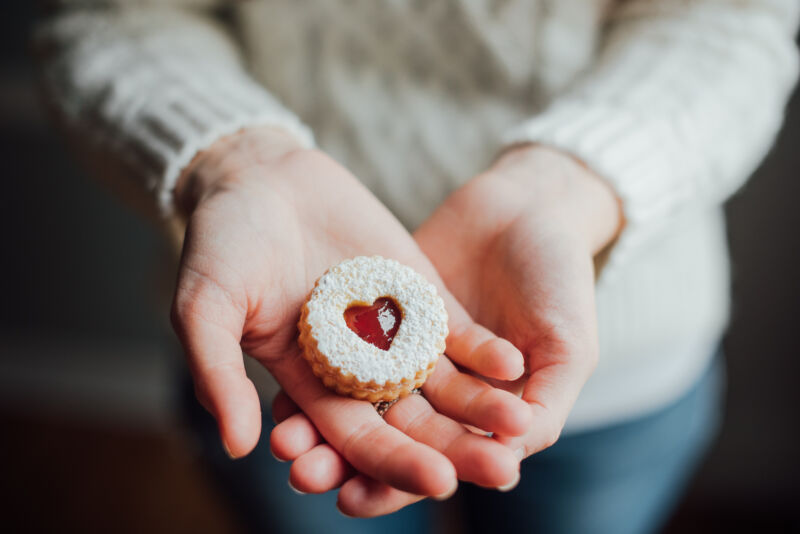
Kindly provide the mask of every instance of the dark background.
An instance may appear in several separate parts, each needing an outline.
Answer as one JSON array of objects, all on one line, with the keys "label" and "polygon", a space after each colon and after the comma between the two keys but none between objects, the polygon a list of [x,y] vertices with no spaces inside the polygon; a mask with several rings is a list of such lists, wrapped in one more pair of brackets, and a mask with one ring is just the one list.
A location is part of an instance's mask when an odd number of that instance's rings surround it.
[{"label": "dark background", "polygon": [[[52,131],[40,108],[26,42],[34,10],[26,1],[3,6],[3,27],[0,33],[0,156],[2,187],[0,194],[0,232],[2,236],[0,290],[0,502],[3,523],[27,530],[123,531],[236,532],[239,526],[208,477],[174,415],[172,379],[179,366],[160,293],[170,274],[159,269],[168,253],[155,230],[86,177]],[[771,532],[800,531],[800,430],[798,426],[800,354],[796,344],[800,298],[800,209],[800,100],[793,98],[779,142],[748,185],[727,204],[734,273],[734,319],[725,342],[729,375],[728,408],[721,436],[667,530],[671,532],[746,531]]]}]

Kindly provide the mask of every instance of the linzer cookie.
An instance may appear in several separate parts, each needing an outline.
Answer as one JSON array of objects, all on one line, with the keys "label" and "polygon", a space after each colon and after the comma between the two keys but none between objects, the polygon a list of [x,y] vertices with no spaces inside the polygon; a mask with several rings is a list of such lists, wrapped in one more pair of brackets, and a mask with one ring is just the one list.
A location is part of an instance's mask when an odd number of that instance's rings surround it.
[{"label": "linzer cookie", "polygon": [[372,402],[391,401],[407,395],[420,386],[433,371],[437,359],[444,352],[447,333],[447,316],[442,299],[437,295],[436,288],[418,273],[394,260],[375,256],[350,258],[331,268],[318,279],[301,313],[299,342],[305,358],[325,385],[340,394]]}]

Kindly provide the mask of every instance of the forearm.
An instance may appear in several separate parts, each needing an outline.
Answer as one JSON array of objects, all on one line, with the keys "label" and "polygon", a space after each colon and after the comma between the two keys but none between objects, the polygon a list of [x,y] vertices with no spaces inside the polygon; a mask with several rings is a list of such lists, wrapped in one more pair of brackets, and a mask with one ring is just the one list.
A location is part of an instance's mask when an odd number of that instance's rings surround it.
[{"label": "forearm", "polygon": [[546,111],[510,132],[506,142],[537,142],[557,148],[580,159],[614,188],[625,208],[626,229],[615,252],[618,260],[671,224],[680,214],[717,205],[739,188],[766,153],[781,124],[783,108],[797,77],[797,53],[793,39],[799,8],[793,0],[738,2],[708,0],[688,2],[626,2],[610,19],[604,43],[596,63],[568,93],[556,99]]},{"label": "forearm", "polygon": [[313,142],[307,129],[249,76],[244,70],[236,43],[210,12],[149,6],[145,7],[65,10],[46,21],[38,29],[35,40],[41,61],[45,94],[71,139],[85,155],[88,163],[116,185],[127,184],[146,192],[152,205],[159,205],[163,214],[171,212],[173,188],[182,170],[198,152],[223,136],[253,124],[273,124],[289,131],[307,146]]}]

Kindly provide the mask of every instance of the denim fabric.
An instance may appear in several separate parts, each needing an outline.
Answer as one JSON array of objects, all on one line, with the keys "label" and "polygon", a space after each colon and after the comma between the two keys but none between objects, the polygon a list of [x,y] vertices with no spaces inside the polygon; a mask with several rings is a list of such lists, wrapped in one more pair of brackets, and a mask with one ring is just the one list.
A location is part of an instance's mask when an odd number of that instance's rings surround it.
[{"label": "denim fabric", "polygon": [[242,459],[230,460],[222,447],[215,421],[195,399],[191,384],[188,380],[184,389],[184,413],[191,429],[198,439],[201,451],[222,493],[226,496],[248,532],[284,534],[336,534],[340,533],[355,534],[379,533],[384,534],[410,534],[430,532],[429,527],[434,520],[431,503],[423,501],[390,515],[372,519],[354,519],[343,516],[336,508],[336,491],[320,495],[303,495],[295,493],[288,485],[290,464],[280,462],[273,457],[269,448],[269,432],[274,426],[268,404],[262,406],[262,435],[254,451]]},{"label": "denim fabric", "polygon": [[463,493],[466,515],[465,523],[471,532],[516,533],[625,534],[657,532],[662,527],[680,498],[695,469],[717,433],[721,419],[724,372],[721,358],[717,358],[698,383],[677,402],[649,416],[597,430],[563,437],[552,447],[525,460],[522,465],[520,484],[509,494],[501,494],[471,486],[465,487]]},{"label": "denim fabric", "polygon": [[[716,434],[720,419],[724,373],[722,358],[718,357],[696,385],[675,403],[646,417],[596,430],[562,437],[553,447],[524,461],[519,487],[505,494],[463,483],[456,497],[462,516],[456,520],[465,531],[479,533],[645,533],[657,531],[668,517],[680,497],[694,470]],[[297,495],[287,486],[289,465],[275,460],[269,452],[268,430],[273,426],[268,409],[264,410],[264,433],[255,451],[243,460],[230,461],[222,450],[214,422],[194,400],[189,386],[186,401],[186,414],[202,445],[203,452],[224,493],[229,496],[246,526],[253,532],[290,533],[378,533],[382,534],[434,532],[438,503],[427,501],[408,507],[390,516],[367,520],[348,519],[335,510],[335,491],[324,495]]]}]

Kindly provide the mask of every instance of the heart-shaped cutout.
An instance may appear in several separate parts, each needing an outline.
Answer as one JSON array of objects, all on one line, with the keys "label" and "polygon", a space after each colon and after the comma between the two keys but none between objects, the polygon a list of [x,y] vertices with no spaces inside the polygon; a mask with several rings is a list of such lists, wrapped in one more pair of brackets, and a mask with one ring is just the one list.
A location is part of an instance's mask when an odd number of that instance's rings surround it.
[{"label": "heart-shaped cutout", "polygon": [[402,320],[402,313],[396,302],[391,297],[380,297],[375,300],[372,305],[351,305],[344,312],[344,318],[348,327],[365,341],[385,351],[389,348]]}]

